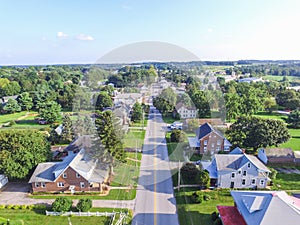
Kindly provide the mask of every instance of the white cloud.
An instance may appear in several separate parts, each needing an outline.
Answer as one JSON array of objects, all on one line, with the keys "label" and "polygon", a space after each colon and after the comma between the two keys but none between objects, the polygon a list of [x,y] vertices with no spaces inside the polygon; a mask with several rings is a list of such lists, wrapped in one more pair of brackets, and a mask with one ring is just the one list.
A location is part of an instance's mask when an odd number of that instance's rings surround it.
[{"label": "white cloud", "polygon": [[94,39],[92,36],[84,34],[78,34],[80,35],[76,36],[76,39],[82,41],[93,41]]},{"label": "white cloud", "polygon": [[66,38],[69,36],[63,32],[59,31],[58,33],[57,31],[57,38],[62,39]]},{"label": "white cloud", "polygon": [[207,31],[209,32],[207,33],[212,33],[213,31],[212,27],[211,29],[210,27]]}]

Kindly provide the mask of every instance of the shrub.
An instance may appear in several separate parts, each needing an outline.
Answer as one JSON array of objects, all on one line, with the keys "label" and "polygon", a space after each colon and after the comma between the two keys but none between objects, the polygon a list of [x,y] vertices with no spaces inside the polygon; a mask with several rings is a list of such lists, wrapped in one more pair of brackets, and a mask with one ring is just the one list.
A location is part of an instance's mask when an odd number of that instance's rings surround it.
[{"label": "shrub", "polygon": [[16,122],[13,120],[9,121],[8,127],[9,126],[10,127],[16,125]]},{"label": "shrub", "polygon": [[183,142],[185,138],[185,137],[184,133],[180,130],[173,130],[170,137],[171,142],[178,142],[176,143],[180,142]]},{"label": "shrub", "polygon": [[65,212],[70,210],[72,206],[72,200],[69,199],[65,197],[60,197],[56,198],[54,202],[52,204],[52,210],[56,212]]},{"label": "shrub", "polygon": [[6,205],[6,209],[12,209],[14,206],[15,205]]},{"label": "shrub", "polygon": [[20,209],[21,206],[19,205],[14,205],[13,204],[12,209]]},{"label": "shrub", "polygon": [[271,180],[275,180],[278,172],[276,172],[278,171],[272,168],[270,168],[271,173],[270,174],[270,178]]},{"label": "shrub", "polygon": [[211,196],[207,194],[206,193],[203,197],[204,202],[205,201],[207,201],[211,200]]},{"label": "shrub", "polygon": [[80,199],[79,202],[78,202],[76,207],[79,211],[86,212],[90,209],[92,208],[92,200],[90,199]]},{"label": "shrub", "polygon": [[28,208],[27,207],[26,205],[22,205],[21,204],[20,209],[24,210]]},{"label": "shrub", "polygon": [[186,163],[181,167],[180,171],[182,178],[184,182],[184,183],[191,184],[195,184],[199,183],[199,172],[200,172],[198,168],[192,163]]},{"label": "shrub", "polygon": [[201,185],[206,188],[209,188],[210,184],[210,178],[209,174],[205,169],[204,171],[200,171],[199,179],[200,181],[200,185]]},{"label": "shrub", "polygon": [[191,196],[191,202],[194,203],[201,203],[203,199],[203,197],[202,193],[197,192],[193,192],[193,194]]},{"label": "shrub", "polygon": [[26,209],[32,210],[34,207],[34,205],[28,205],[27,204]]},{"label": "shrub", "polygon": [[214,211],[211,215],[211,218],[213,222],[218,219],[218,214],[215,212]]},{"label": "shrub", "polygon": [[4,205],[0,205],[0,209],[5,209],[6,206]]}]

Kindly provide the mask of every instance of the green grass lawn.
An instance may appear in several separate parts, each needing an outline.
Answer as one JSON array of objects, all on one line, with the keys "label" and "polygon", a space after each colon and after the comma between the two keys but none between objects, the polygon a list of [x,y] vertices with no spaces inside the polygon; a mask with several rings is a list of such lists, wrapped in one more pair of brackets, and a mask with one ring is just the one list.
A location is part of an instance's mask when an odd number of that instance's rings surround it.
[{"label": "green grass lawn", "polygon": [[256,116],[268,119],[276,119],[281,120],[285,122],[285,119],[287,119],[287,117],[288,116],[277,113],[274,112],[270,114],[271,113],[265,112],[259,112],[254,115],[255,116]]},{"label": "green grass lawn", "polygon": [[188,144],[187,142],[178,143],[170,142],[170,138],[171,132],[167,132],[166,135],[167,144],[169,159],[169,161],[174,161],[178,162],[180,160],[181,162],[184,161],[183,153],[186,148],[187,148]]},{"label": "green grass lawn", "polygon": [[144,121],[136,122],[132,122],[130,125],[130,127],[147,127],[147,125],[148,119],[146,118],[145,117]]},{"label": "green grass lawn", "polygon": [[139,174],[140,162],[136,162],[128,159],[126,164],[124,163],[120,164],[114,168],[114,171],[115,175],[112,182],[111,181],[111,186],[127,186],[131,185],[136,186]]},{"label": "green grass lawn", "polygon": [[[0,209],[0,225],[3,221],[6,224],[7,219],[10,219],[10,225],[37,225],[41,224],[50,225],[58,225],[69,224],[68,217],[64,216],[45,216],[45,209],[36,209],[32,210],[26,209],[27,210],[15,209]],[[106,225],[110,224],[110,217],[98,217],[94,216],[88,217],[79,217],[73,216],[69,218],[71,222],[74,225],[91,224]],[[102,208],[93,208],[89,211],[94,212],[119,212],[124,211],[124,209]],[[130,215],[127,221],[131,220]],[[116,217],[118,217],[118,213],[117,215]],[[52,209],[47,209],[50,210]],[[75,211],[77,210],[72,210]]]},{"label": "green grass lawn", "polygon": [[65,196],[66,198],[73,199],[77,199],[86,198],[94,200],[130,200],[134,199],[136,194],[136,190],[134,189],[128,190],[124,190],[112,189],[114,190],[110,190],[109,194],[107,196],[91,195],[85,194],[87,195],[81,195],[61,194],[53,194],[37,195],[33,195],[29,196],[30,198],[37,199],[54,199],[60,196]]},{"label": "green grass lawn", "polygon": [[124,142],[124,147],[127,148],[136,148],[141,149],[143,145],[146,131],[145,130],[135,129],[130,129],[128,133],[125,135]]},{"label": "green grass lawn", "polygon": [[282,144],[278,147],[285,148],[290,148],[294,151],[299,151],[300,149],[300,129],[289,129],[289,130],[291,137],[288,142]]},{"label": "green grass lawn", "polygon": [[233,206],[233,200],[228,190],[218,191],[218,190],[203,192],[203,193],[211,196],[211,200],[196,204],[191,202],[191,194],[198,189],[186,188],[179,191],[175,191],[175,195],[177,204],[178,214],[180,224],[189,225],[199,224],[208,225],[213,225],[211,218],[211,213],[217,212],[216,205],[222,205]]},{"label": "green grass lawn", "polygon": [[[263,79],[267,80],[276,81],[281,81],[283,78],[283,76],[278,76],[270,75],[266,75],[268,76],[263,76]],[[299,77],[295,76],[287,76],[288,80],[291,81],[300,81]]]},{"label": "green grass lawn", "polygon": [[[275,180],[272,180],[273,182],[272,190],[299,190],[300,192],[300,174],[297,174],[293,173],[289,174],[278,172],[278,173]],[[296,169],[300,170],[300,166],[289,166],[271,165],[273,166],[268,166],[275,169],[278,168],[289,168]]]},{"label": "green grass lawn", "polygon": [[23,112],[19,112],[12,114],[6,114],[0,115],[0,125],[4,124],[10,121],[15,120],[21,117],[26,115],[27,112],[25,111]]}]

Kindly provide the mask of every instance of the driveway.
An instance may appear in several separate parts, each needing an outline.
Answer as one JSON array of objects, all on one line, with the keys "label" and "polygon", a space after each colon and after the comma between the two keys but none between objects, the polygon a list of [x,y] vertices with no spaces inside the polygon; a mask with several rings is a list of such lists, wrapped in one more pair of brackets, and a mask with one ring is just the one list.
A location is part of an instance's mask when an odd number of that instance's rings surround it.
[{"label": "driveway", "polygon": [[[31,205],[40,204],[51,205],[54,200],[55,199],[34,199],[30,198],[27,196],[30,191],[30,187],[27,183],[13,182],[9,182],[0,192],[0,205]],[[135,200],[93,200],[93,207],[117,208],[126,208],[133,209],[134,207]],[[73,205],[77,204],[78,200],[73,200]]]}]

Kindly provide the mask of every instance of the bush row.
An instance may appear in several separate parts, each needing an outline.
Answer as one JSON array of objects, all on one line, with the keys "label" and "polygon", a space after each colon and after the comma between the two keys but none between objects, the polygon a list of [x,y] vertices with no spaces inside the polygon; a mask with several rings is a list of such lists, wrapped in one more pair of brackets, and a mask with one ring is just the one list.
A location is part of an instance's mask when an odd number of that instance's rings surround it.
[{"label": "bush row", "polygon": [[44,209],[42,210],[46,209],[46,206],[42,205],[0,205],[0,209],[20,209],[24,210],[27,209],[31,210],[34,209]]}]

